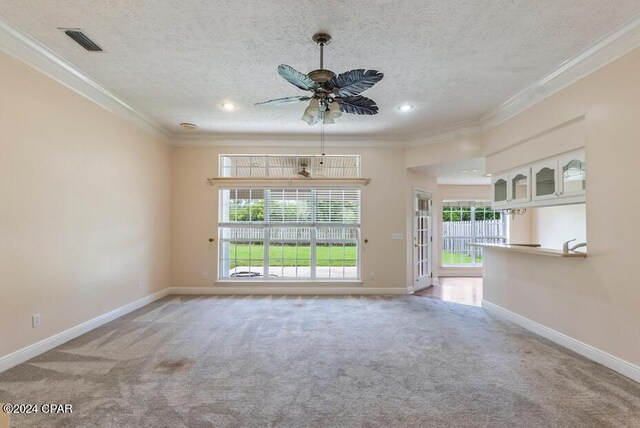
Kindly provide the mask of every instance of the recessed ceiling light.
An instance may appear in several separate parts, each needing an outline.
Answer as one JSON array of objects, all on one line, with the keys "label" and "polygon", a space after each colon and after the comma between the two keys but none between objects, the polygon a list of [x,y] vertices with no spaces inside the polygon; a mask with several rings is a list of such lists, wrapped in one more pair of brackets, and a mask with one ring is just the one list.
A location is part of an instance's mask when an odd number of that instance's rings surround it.
[{"label": "recessed ceiling light", "polygon": [[185,123],[180,123],[180,126],[186,129],[194,129],[198,128],[198,126],[192,123],[183,122]]},{"label": "recessed ceiling light", "polygon": [[485,177],[490,177],[493,175],[490,173],[488,173],[483,176]]},{"label": "recessed ceiling light", "polygon": [[469,174],[475,173],[479,171],[478,169],[464,169],[463,168],[462,173]]},{"label": "recessed ceiling light", "polygon": [[223,109],[227,110],[228,111],[232,111],[236,109],[236,105],[232,103],[227,102],[222,104]]},{"label": "recessed ceiling light", "polygon": [[414,107],[412,105],[408,104],[404,104],[398,107],[398,109],[402,112],[408,112],[412,110],[413,110]]}]

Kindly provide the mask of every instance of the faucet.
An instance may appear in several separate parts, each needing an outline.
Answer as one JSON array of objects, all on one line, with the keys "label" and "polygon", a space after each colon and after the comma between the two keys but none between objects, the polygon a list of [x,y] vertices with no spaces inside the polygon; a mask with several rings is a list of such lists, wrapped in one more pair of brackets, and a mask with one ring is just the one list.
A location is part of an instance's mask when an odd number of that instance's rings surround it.
[{"label": "faucet", "polygon": [[575,238],[568,241],[564,242],[563,247],[563,253],[568,255],[569,251],[574,251],[578,248],[584,247],[588,246],[586,242],[579,243],[571,247],[569,247],[569,243],[576,240]]}]

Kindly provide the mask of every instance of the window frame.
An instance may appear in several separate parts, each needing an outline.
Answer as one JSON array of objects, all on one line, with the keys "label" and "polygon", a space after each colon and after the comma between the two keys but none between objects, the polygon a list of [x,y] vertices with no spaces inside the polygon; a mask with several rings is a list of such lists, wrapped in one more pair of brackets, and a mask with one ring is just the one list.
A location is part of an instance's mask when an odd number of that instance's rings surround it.
[{"label": "window frame", "polygon": [[[488,201],[478,200],[453,200],[449,201],[443,201],[443,205],[441,208],[442,228],[442,248],[440,252],[440,266],[445,269],[458,268],[479,268],[483,266],[483,262],[477,263],[478,258],[483,259],[483,248],[472,246],[470,249],[472,263],[449,263],[445,264],[443,260],[446,246],[446,239],[454,239],[468,240],[472,243],[481,243],[487,240],[496,241],[500,240],[504,243],[509,243],[509,229],[510,227],[509,216],[504,214],[501,209],[491,209],[491,205]],[[468,208],[470,226],[472,235],[451,235],[445,233],[444,216],[446,209],[454,209],[458,210],[462,216],[462,208]],[[495,213],[499,213],[502,224],[503,236],[493,235],[480,235],[476,233],[475,223],[482,220],[476,218],[477,209],[483,210],[486,214],[487,209]]]},{"label": "window frame", "polygon": [[[345,187],[339,186],[290,187],[274,186],[219,186],[218,191],[218,255],[217,259],[218,281],[243,282],[272,282],[276,281],[285,282],[354,282],[361,283],[362,251],[361,227],[362,215],[362,193],[360,188],[351,186]],[[310,241],[296,239],[295,242],[309,242],[310,249],[309,276],[299,276],[291,277],[278,276],[274,277],[270,276],[270,248],[272,243],[283,242],[287,239],[277,240],[271,238],[272,229],[289,228],[309,228]],[[262,276],[250,277],[238,277],[224,276],[223,262],[232,260],[223,258],[224,254],[223,245],[235,241],[252,242],[263,241]],[[264,204],[264,220],[260,222],[247,221],[243,222],[225,222],[223,218],[224,205],[222,200],[224,191],[236,191],[238,190],[259,190],[263,192]],[[346,191],[355,192],[358,210],[356,222],[350,223],[345,222],[317,221],[318,191]],[[309,222],[271,221],[271,205],[274,200],[271,196],[271,191],[309,191],[311,195],[310,213],[311,217]],[[329,276],[317,276],[318,263],[317,252],[317,243],[355,244],[356,251],[356,259],[342,257],[343,265],[342,277],[331,277],[331,266],[329,266]],[[245,238],[225,238],[224,228],[249,228],[265,230],[261,239]],[[318,238],[318,231],[322,228],[339,228],[346,232],[350,230],[355,231],[355,239],[346,238],[324,239]],[[356,276],[345,277],[345,262],[355,260]],[[328,260],[341,260],[329,258]],[[296,268],[301,267],[296,264]]]},{"label": "window frame", "polygon": [[[333,160],[340,160],[344,162],[353,162],[353,165],[332,166],[328,165],[324,166],[327,170],[341,171],[344,173],[339,175],[329,174],[330,177],[347,179],[360,178],[361,176],[362,162],[361,155],[344,155],[330,154],[326,155],[302,154],[225,154],[219,154],[218,164],[219,166],[219,177],[230,178],[280,178],[284,179],[297,177],[297,172],[303,159],[308,163],[307,170],[314,178],[317,174],[320,162],[327,162],[332,163]],[[238,159],[250,159],[250,166],[232,166],[231,162]],[[297,171],[289,174],[273,174],[271,170],[284,170],[290,168]],[[260,170],[264,170],[264,174],[254,174],[254,168]],[[243,170],[248,170],[249,174],[238,174],[239,168]],[[257,166],[252,166],[254,160],[262,164]],[[296,160],[291,164],[287,165],[286,161]],[[352,171],[352,174],[343,174],[347,171]],[[279,162],[283,163],[273,165]]]}]

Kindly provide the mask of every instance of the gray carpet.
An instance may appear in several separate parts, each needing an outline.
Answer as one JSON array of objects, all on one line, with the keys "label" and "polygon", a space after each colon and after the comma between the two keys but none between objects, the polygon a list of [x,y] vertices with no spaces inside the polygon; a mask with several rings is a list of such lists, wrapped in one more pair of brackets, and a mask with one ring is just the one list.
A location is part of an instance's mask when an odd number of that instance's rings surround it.
[{"label": "gray carpet", "polygon": [[170,296],[110,323],[0,375],[0,401],[18,403],[73,403],[73,415],[38,415],[13,416],[12,426],[186,427],[524,427],[640,427],[640,385],[608,369],[557,346],[514,325],[490,317],[482,309],[418,297]]}]

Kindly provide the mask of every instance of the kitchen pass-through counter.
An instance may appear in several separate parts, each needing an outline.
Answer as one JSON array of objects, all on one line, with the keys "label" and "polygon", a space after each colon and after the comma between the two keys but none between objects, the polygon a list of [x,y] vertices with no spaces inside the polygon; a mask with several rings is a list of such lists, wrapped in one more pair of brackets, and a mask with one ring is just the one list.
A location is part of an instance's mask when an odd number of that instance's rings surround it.
[{"label": "kitchen pass-through counter", "polygon": [[492,248],[507,251],[554,257],[581,258],[587,257],[587,252],[571,251],[565,253],[561,250],[556,249],[544,248],[537,244],[470,244],[468,245],[485,248]]}]

